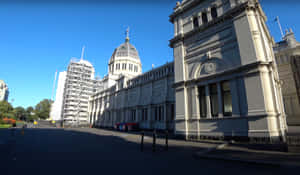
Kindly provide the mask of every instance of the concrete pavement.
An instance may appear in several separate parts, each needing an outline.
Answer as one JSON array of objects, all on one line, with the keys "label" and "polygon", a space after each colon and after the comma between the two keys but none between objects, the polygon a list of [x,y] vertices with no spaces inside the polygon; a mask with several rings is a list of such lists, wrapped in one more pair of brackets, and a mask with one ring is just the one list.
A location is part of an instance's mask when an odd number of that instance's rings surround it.
[{"label": "concrete pavement", "polygon": [[180,140],[169,140],[169,150],[165,152],[164,145],[164,139],[157,139],[157,148],[155,153],[152,152],[152,140],[149,136],[145,137],[145,147],[142,153],[140,149],[140,135],[99,129],[87,128],[68,129],[46,128],[25,129],[25,134],[21,136],[21,129],[16,129],[14,137],[10,137],[10,130],[0,130],[0,136],[5,143],[0,151],[1,171],[5,174],[90,174],[173,174],[198,174],[207,173],[212,174],[229,173],[233,174],[243,172],[243,174],[288,174],[294,171],[293,167],[271,167],[258,164],[258,165],[247,164],[240,162],[236,162],[212,159],[195,159],[194,153],[200,152],[217,147],[220,143],[209,143],[187,142]]}]

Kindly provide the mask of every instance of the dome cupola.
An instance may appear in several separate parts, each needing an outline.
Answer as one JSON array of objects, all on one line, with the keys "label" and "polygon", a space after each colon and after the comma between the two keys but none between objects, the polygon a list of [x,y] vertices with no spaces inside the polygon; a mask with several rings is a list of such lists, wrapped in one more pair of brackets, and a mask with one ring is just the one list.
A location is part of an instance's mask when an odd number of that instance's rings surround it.
[{"label": "dome cupola", "polygon": [[114,75],[121,74],[125,75],[129,75],[131,77],[141,74],[142,70],[141,69],[141,63],[137,49],[128,41],[130,41],[129,36],[129,29],[126,30],[126,35],[125,42],[115,49],[109,61],[109,74]]}]

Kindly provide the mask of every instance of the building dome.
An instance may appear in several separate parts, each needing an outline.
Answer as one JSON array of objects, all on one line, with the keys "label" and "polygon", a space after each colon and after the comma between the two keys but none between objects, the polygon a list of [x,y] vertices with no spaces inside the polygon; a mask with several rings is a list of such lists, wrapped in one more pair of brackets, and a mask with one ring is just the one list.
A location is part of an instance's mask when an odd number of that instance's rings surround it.
[{"label": "building dome", "polygon": [[115,49],[110,59],[110,62],[114,61],[117,57],[130,57],[135,59],[140,60],[138,52],[136,48],[130,43],[129,44],[129,40],[130,39],[126,38],[125,43],[121,44],[120,46]]},{"label": "building dome", "polygon": [[131,77],[137,76],[137,75],[141,74],[142,70],[142,67],[138,52],[136,48],[129,42],[128,32],[127,30],[127,35],[125,41],[125,42],[115,49],[109,61],[109,74],[112,75],[127,75]]}]

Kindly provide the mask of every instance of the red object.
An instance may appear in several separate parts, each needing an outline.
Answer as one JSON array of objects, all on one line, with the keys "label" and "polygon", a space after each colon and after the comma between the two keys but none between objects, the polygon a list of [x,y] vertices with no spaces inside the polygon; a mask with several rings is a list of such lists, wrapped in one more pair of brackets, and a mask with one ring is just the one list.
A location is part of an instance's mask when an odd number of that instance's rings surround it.
[{"label": "red object", "polygon": [[3,121],[7,124],[16,124],[16,120],[8,118],[3,118]]}]

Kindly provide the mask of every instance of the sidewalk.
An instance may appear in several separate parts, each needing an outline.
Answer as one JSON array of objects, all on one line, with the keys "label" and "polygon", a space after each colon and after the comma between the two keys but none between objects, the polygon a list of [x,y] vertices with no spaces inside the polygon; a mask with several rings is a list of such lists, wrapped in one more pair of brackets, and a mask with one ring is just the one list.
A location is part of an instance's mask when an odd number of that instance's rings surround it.
[{"label": "sidewalk", "polygon": [[[247,144],[230,143],[222,141],[218,141],[208,140],[196,142],[191,141],[187,141],[170,138],[168,144],[169,142],[169,153],[176,152],[184,152],[184,154],[190,154],[196,159],[209,159],[229,161],[233,161],[243,163],[258,164],[271,166],[300,168],[300,153],[295,153],[261,150],[271,145],[263,145],[255,146]],[[135,143],[140,144],[141,138],[141,134],[136,132],[137,133],[127,132],[121,132],[112,130],[89,128],[82,129],[81,127],[76,129],[64,129],[67,130],[77,130],[77,131],[93,133],[98,135],[118,137],[120,139]],[[151,152],[152,139],[152,135],[150,132],[146,132],[144,139],[144,144],[149,146],[143,149]],[[157,137],[156,142],[158,149],[162,149],[165,145],[165,139],[162,137]],[[162,136],[161,132],[159,135]]]},{"label": "sidewalk", "polygon": [[240,162],[244,163],[257,164],[267,165],[271,166],[288,167],[295,167],[300,168],[300,154],[298,153],[279,152],[275,151],[266,151],[250,149],[241,146],[237,146],[230,144],[222,148],[216,149],[215,149],[205,153],[199,152],[195,153],[194,157],[198,159],[210,159]]}]

